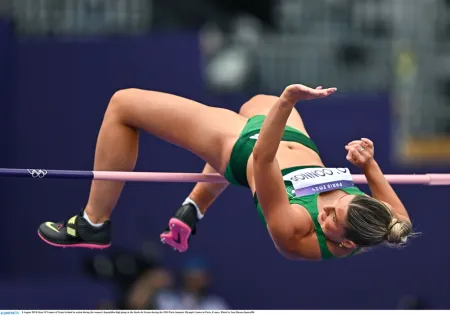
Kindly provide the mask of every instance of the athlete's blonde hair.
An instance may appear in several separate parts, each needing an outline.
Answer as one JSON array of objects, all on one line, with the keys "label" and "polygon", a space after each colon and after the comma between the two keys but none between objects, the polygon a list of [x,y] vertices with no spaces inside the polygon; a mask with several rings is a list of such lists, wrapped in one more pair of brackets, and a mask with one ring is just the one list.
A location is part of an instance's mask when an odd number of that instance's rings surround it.
[{"label": "athlete's blonde hair", "polygon": [[412,224],[408,221],[396,219],[390,209],[382,202],[369,196],[358,195],[351,202],[348,209],[346,223],[346,238],[353,242],[360,247],[369,247],[384,243],[385,244],[392,247],[399,247],[406,244],[408,237],[414,235]]}]

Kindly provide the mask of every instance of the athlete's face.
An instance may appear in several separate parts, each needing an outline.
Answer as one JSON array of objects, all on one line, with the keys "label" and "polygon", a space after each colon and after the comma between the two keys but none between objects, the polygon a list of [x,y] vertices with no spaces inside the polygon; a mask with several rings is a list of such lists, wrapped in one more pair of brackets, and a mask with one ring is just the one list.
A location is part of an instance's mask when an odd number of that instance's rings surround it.
[{"label": "athlete's face", "polygon": [[319,212],[318,219],[320,225],[326,237],[331,240],[337,243],[342,243],[347,247],[352,247],[355,245],[345,239],[345,224],[349,205],[355,196],[353,195],[345,195],[336,201],[333,205],[325,206],[321,212]]}]

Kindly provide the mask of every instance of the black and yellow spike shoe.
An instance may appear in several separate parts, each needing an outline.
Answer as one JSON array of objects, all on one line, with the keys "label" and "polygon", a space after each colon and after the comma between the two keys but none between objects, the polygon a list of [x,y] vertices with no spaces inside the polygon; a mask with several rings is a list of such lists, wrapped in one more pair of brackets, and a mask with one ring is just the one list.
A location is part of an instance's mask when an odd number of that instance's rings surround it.
[{"label": "black and yellow spike shoe", "polygon": [[46,222],[40,225],[38,232],[39,237],[45,242],[50,245],[58,247],[78,247],[94,249],[103,249],[108,248],[111,244],[111,222],[107,221],[100,227],[95,227],[90,224],[83,217],[83,210],[80,214],[72,217],[67,221],[60,222],[56,223],[52,222]]}]

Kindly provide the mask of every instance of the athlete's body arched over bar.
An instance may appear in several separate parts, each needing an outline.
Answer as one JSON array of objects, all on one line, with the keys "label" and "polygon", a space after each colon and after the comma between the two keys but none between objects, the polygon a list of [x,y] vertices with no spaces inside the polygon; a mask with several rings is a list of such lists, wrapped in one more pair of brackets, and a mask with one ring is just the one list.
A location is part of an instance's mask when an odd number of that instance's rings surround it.
[{"label": "athlete's body arched over bar", "polygon": [[[298,101],[301,106],[313,106],[302,101],[331,96],[336,88],[311,88],[298,84],[287,86],[281,96],[257,95],[242,106],[239,114],[225,109],[210,107],[191,100],[164,93],[134,89],[121,90],[114,94],[107,109],[98,137],[95,155],[94,171],[133,171],[137,159],[139,134],[141,130],[186,149],[200,157],[207,163],[202,173],[221,173],[229,183],[197,183],[189,196],[170,220],[167,228],[161,235],[161,241],[180,251],[187,251],[189,239],[208,208],[229,184],[248,187],[254,196],[256,207],[278,251],[286,258],[316,260],[349,256],[362,249],[384,244],[397,247],[406,243],[409,236],[414,234],[409,216],[404,206],[384,176],[374,157],[374,144],[366,138],[349,142],[345,147],[348,151],[347,160],[360,168],[366,176],[372,197],[365,194],[356,187],[347,168],[326,168],[321,159],[317,147],[311,139],[298,112],[294,107]],[[123,188],[125,182],[109,181],[93,181],[87,204],[82,212],[61,223],[45,222],[39,228],[38,233],[43,240],[54,246],[71,247],[106,248],[111,244],[111,215]]]}]

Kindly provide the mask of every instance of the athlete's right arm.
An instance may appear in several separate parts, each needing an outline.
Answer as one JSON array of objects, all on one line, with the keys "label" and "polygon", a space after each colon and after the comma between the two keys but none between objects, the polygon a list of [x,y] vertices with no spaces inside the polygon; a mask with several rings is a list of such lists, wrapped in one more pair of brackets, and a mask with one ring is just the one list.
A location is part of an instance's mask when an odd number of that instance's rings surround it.
[{"label": "athlete's right arm", "polygon": [[[362,138],[361,140],[353,141],[346,146],[346,148],[349,152],[347,158],[350,162],[362,169],[366,178],[373,197],[390,205],[391,209],[399,220],[403,220],[410,221],[410,220],[407,210],[394,190],[386,179],[380,167],[373,157],[374,153],[374,145],[372,141],[366,138]],[[355,148],[364,148],[364,150],[359,150]]]},{"label": "athlete's right arm", "polygon": [[409,215],[405,207],[400,199],[392,187],[386,179],[382,171],[377,162],[374,159],[364,170],[365,177],[367,178],[368,184],[374,198],[389,204],[392,208],[391,209],[399,220],[403,220],[410,221]]}]

